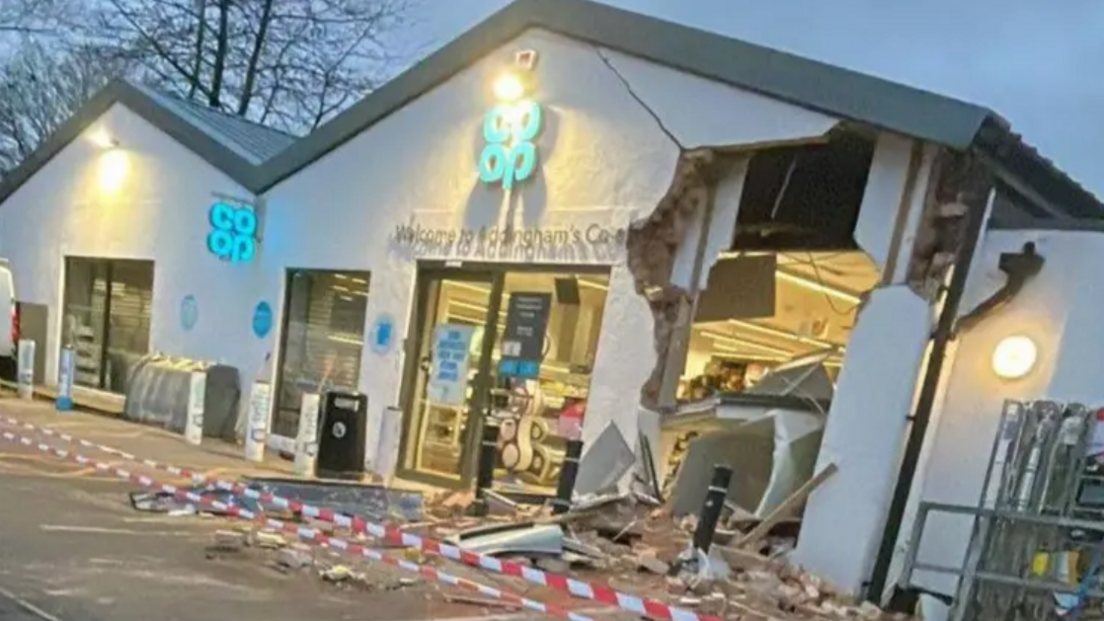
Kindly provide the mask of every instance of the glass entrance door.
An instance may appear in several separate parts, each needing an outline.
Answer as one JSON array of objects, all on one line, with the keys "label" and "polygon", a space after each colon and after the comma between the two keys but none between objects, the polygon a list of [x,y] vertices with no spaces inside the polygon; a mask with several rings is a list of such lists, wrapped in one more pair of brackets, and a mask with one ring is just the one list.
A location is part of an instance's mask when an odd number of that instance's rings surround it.
[{"label": "glass entrance door", "polygon": [[466,484],[474,474],[470,455],[474,454],[489,403],[489,380],[491,349],[500,311],[494,277],[491,273],[454,270],[421,271],[418,283],[418,302],[415,351],[416,359],[404,385],[411,391],[404,400],[407,405],[401,466],[405,476],[451,486]]},{"label": "glass entrance door", "polygon": [[608,286],[607,269],[574,267],[562,270],[548,267],[485,264],[477,267],[419,270],[417,304],[401,397],[405,412],[399,476],[442,486],[466,487],[474,477],[483,425],[491,420],[500,427],[494,486],[504,492],[544,495],[554,493],[567,440],[579,436],[588,398]]}]

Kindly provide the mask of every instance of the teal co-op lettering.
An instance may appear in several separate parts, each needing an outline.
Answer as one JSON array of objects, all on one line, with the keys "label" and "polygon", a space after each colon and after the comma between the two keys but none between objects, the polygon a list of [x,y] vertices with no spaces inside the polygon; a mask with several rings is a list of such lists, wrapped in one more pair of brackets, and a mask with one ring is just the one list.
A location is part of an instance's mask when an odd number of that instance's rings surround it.
[{"label": "teal co-op lettering", "polygon": [[534,141],[542,129],[542,109],[535,101],[496,105],[485,115],[483,133],[486,144],[482,151],[478,165],[481,181],[488,184],[501,183],[504,190],[511,190],[515,183],[522,182],[531,177],[537,166],[538,154]]},{"label": "teal co-op lettering", "polygon": [[256,253],[257,216],[251,207],[238,207],[222,202],[213,204],[209,213],[209,222],[212,228],[207,238],[207,249],[218,258],[236,263],[251,261]]}]

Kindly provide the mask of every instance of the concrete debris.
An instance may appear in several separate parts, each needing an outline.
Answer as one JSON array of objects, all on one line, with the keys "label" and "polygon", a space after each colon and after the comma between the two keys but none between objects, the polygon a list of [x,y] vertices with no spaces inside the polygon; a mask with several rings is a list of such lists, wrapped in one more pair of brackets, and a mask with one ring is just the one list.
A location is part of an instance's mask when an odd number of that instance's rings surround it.
[{"label": "concrete debris", "polygon": [[252,539],[251,543],[257,547],[268,549],[278,549],[287,546],[287,541],[282,535],[277,532],[269,530],[262,530],[254,533]]},{"label": "concrete debris", "polygon": [[569,562],[561,558],[541,557],[536,560],[537,567],[547,572],[564,574],[562,573],[567,573],[571,570],[571,566]]},{"label": "concrete debris", "polygon": [[246,543],[246,537],[244,533],[234,531],[222,530],[217,530],[213,536],[214,541],[212,546],[208,548],[215,552],[236,552],[241,550]]},{"label": "concrete debris", "polygon": [[277,556],[277,563],[282,566],[294,570],[300,569],[313,564],[313,557],[309,550],[302,549],[298,545],[280,550]]},{"label": "concrete debris", "polygon": [[[474,498],[471,493],[452,492],[426,498],[424,518],[402,529],[428,538],[449,541],[463,548],[503,557],[551,572],[609,584],[625,592],[643,594],[730,621],[856,621],[895,621],[909,617],[889,614],[872,605],[854,603],[823,582],[786,562],[801,520],[794,516],[785,524],[772,525],[765,539],[751,547],[741,547],[740,542],[763,523],[736,504],[731,504],[719,522],[729,528],[717,530],[708,555],[690,544],[700,518],[694,514],[672,518],[673,499],[660,508],[638,494],[594,493],[578,497],[568,512],[552,516],[549,506],[527,506],[495,493],[490,500],[505,516],[478,519],[464,514]],[[237,552],[249,545],[275,569],[289,575],[316,576],[337,588],[378,592],[405,588],[418,584],[437,590],[446,601],[490,609],[517,608],[511,604],[443,592],[440,585],[411,577],[388,565],[348,559],[324,545],[306,545],[269,528],[255,531],[246,526],[245,531],[217,530],[208,554],[217,559],[219,552]],[[415,548],[402,548],[391,553],[413,563],[453,563]],[[367,546],[400,546],[398,541],[383,541],[339,530],[334,534]],[[452,565],[450,570],[462,575],[468,569]]]},{"label": "concrete debris", "polygon": [[355,575],[350,568],[344,565],[335,565],[319,572],[320,577],[327,582],[340,583],[354,578]]},{"label": "concrete debris", "polygon": [[657,551],[649,549],[639,552],[636,557],[636,562],[641,568],[658,575],[667,575],[671,569],[671,565],[660,559],[657,555]]},{"label": "concrete debris", "polygon": [[466,604],[488,608],[494,608],[511,610],[515,611],[520,610],[520,606],[514,603],[497,599],[451,594],[444,594],[445,602]]}]

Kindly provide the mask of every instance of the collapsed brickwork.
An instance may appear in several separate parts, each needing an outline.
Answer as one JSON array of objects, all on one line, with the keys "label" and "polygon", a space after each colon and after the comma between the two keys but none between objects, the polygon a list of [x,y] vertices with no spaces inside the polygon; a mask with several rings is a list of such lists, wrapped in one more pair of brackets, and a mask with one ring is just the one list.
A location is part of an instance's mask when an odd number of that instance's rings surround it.
[{"label": "collapsed brickwork", "polygon": [[916,293],[930,302],[937,300],[949,271],[953,267],[968,236],[968,214],[970,210],[985,209],[988,196],[993,184],[992,174],[986,166],[970,153],[942,150],[934,164],[931,189],[926,198],[916,234],[906,278],[907,285]]},{"label": "collapsed brickwork", "polygon": [[681,305],[692,302],[693,291],[672,283],[672,274],[679,248],[686,237],[688,224],[693,220],[694,213],[703,207],[718,159],[716,153],[710,149],[682,151],[677,163],[670,187],[653,212],[646,218],[633,224],[630,228],[627,239],[627,263],[634,280],[636,292],[647,300],[653,319],[653,340],[656,357],[653,369],[641,390],[641,403],[644,407],[656,408],[659,400],[665,366]]},{"label": "collapsed brickwork", "polygon": [[[631,225],[627,240],[628,267],[634,278],[636,292],[646,300],[653,318],[653,344],[656,357],[652,371],[640,391],[640,404],[646,408],[658,409],[674,333],[679,327],[680,310],[693,303],[696,292],[672,282],[673,270],[682,245],[687,238],[687,227],[709,199],[710,189],[728,159],[712,149],[683,150],[679,157],[669,189],[648,217]],[[936,160],[908,265],[906,284],[918,295],[932,303],[938,300],[947,276],[968,236],[968,212],[984,208],[992,183],[991,171],[971,153],[941,150]]]}]

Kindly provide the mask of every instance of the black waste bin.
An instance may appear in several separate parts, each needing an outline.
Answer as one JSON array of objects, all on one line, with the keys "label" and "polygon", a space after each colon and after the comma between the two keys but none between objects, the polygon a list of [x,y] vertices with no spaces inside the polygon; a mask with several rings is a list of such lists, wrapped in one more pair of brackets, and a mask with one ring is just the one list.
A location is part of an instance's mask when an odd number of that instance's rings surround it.
[{"label": "black waste bin", "polygon": [[315,473],[320,478],[359,480],[365,472],[365,452],[367,420],[367,396],[359,393],[334,391],[325,393],[322,400]]}]

